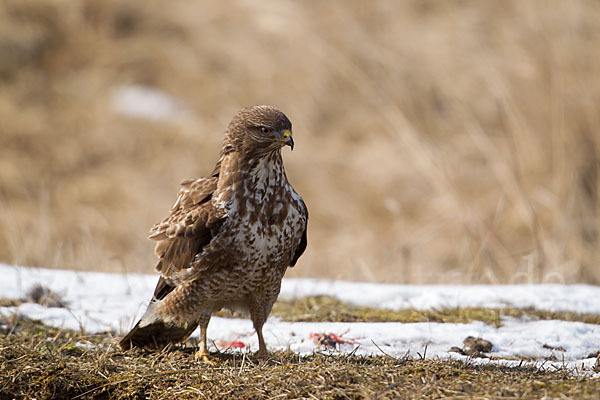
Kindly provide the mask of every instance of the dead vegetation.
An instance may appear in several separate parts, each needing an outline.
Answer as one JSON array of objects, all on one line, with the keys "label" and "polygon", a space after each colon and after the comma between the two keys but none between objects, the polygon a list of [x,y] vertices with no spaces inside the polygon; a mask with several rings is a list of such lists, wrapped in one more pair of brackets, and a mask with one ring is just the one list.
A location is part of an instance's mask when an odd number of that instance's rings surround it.
[{"label": "dead vegetation", "polygon": [[180,347],[157,353],[150,353],[137,350],[124,352],[115,347],[115,339],[108,335],[92,335],[50,328],[35,322],[21,319],[15,322],[10,334],[0,335],[0,399],[109,399],[173,399],[229,399],[282,398],[357,399],[482,397],[495,398],[539,398],[543,397],[596,398],[600,395],[599,380],[573,376],[560,371],[552,372],[532,367],[509,368],[492,365],[477,365],[467,362],[404,358],[394,359],[385,356],[363,357],[324,353],[302,356],[289,352],[277,352],[267,361],[253,360],[252,355],[241,353],[225,353],[214,355],[217,361],[215,365],[193,362],[193,348]]},{"label": "dead vegetation", "polygon": [[[237,3],[180,1],[166,6],[160,1],[7,0],[0,6],[0,241],[0,260],[11,263],[64,268],[143,272],[153,267],[152,243],[145,239],[147,230],[169,210],[180,180],[208,173],[216,160],[223,130],[235,111],[248,104],[267,103],[281,107],[293,121],[297,150],[285,154],[289,177],[310,206],[311,217],[308,252],[290,275],[393,282],[444,283],[600,282],[598,234],[598,175],[600,80],[600,4],[596,1],[416,1],[366,3],[362,1]],[[124,116],[113,105],[115,89],[132,84],[161,90],[180,101],[184,110],[172,119]]]},{"label": "dead vegetation", "polygon": [[[554,320],[577,321],[592,324],[600,324],[600,314],[585,314],[570,312],[557,312],[538,310],[531,308],[513,308],[509,307],[496,309],[476,307],[456,308],[450,308],[435,310],[419,310],[413,309],[391,310],[380,309],[364,306],[355,306],[327,296],[314,296],[312,297],[299,298],[291,301],[279,300],[274,305],[271,316],[292,322],[323,322],[327,321],[336,322],[401,322],[408,323],[417,322],[468,323],[474,321],[481,321],[489,325],[498,327],[502,325],[505,318],[526,318],[544,320]],[[232,316],[229,312],[225,311],[219,315]]]}]

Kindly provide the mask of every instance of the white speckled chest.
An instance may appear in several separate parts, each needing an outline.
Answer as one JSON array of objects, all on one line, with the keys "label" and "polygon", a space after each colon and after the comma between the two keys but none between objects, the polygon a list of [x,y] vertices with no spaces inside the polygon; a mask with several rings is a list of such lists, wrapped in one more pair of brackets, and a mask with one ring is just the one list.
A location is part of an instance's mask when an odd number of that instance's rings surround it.
[{"label": "white speckled chest", "polygon": [[306,223],[306,208],[301,198],[294,190],[287,180],[280,156],[255,161],[250,160],[248,169],[235,173],[243,175],[232,176],[226,181],[230,183],[219,188],[213,200],[216,207],[224,211],[227,217],[222,234],[228,236],[227,240],[220,240],[225,245],[213,250],[221,252],[221,259],[228,264],[232,271],[243,272],[249,285],[254,281],[279,280],[289,265],[300,242]]}]

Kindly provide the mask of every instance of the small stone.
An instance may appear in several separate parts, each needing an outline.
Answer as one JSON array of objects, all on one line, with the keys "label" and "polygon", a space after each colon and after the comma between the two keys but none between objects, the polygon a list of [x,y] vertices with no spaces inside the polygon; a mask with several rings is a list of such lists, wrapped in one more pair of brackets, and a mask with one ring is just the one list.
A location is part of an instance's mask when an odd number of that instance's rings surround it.
[{"label": "small stone", "polygon": [[477,353],[488,353],[492,351],[493,345],[490,341],[481,338],[477,338],[472,336],[468,336],[463,342],[464,347],[463,348],[464,352],[469,355],[473,355]]},{"label": "small stone", "polygon": [[52,307],[65,308],[66,306],[65,302],[54,292],[48,288],[39,284],[35,284],[28,292],[26,301],[36,303],[46,307]]},{"label": "small stone", "polygon": [[460,348],[456,346],[452,346],[448,351],[450,352],[454,352],[462,355],[466,355],[466,354],[463,349]]}]

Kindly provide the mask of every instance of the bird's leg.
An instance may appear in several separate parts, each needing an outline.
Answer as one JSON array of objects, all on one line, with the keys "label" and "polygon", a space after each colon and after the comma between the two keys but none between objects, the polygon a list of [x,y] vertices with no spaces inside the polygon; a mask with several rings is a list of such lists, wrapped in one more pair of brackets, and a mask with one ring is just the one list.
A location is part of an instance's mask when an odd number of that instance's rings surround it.
[{"label": "bird's leg", "polygon": [[259,349],[256,354],[255,352],[255,357],[260,358],[267,358],[268,356],[268,352],[264,340],[262,332],[262,324],[259,328],[255,323],[255,327],[257,334],[259,342]]},{"label": "bird's leg", "polygon": [[250,312],[252,321],[258,337],[259,345],[259,350],[253,355],[257,358],[268,358],[268,353],[266,345],[263,336],[262,329],[265,322],[267,318],[267,311],[263,303],[252,299],[250,306]]},{"label": "bird's leg", "polygon": [[211,362],[209,356],[207,345],[207,329],[211,316],[211,311],[202,313],[198,322],[200,329],[200,341],[198,350],[195,354],[195,361]]}]

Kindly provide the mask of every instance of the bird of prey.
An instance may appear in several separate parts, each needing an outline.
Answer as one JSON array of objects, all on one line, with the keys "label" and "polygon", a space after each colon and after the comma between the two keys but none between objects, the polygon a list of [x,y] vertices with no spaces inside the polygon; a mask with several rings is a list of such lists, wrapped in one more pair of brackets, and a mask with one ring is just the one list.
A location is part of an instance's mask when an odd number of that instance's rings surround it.
[{"label": "bird of prey", "polygon": [[262,332],[262,328],[279,294],[282,279],[287,268],[295,265],[307,246],[307,230],[308,212],[305,203],[289,183],[283,165],[281,150],[286,145],[294,147],[291,123],[282,112],[271,106],[254,106],[243,109],[234,116],[227,129],[218,162],[209,176],[182,182],[178,197],[168,216],[151,229],[150,238],[157,241],[155,251],[159,259],[156,268],[160,276],[149,306],[138,323],[119,343],[124,350],[133,347],[158,348],[185,340],[200,325],[200,346],[195,357],[208,362],[207,329],[211,314],[223,308],[240,309],[249,313],[258,337],[259,347],[256,357],[264,357],[268,355]]}]

